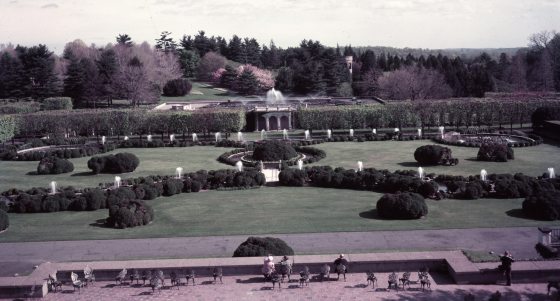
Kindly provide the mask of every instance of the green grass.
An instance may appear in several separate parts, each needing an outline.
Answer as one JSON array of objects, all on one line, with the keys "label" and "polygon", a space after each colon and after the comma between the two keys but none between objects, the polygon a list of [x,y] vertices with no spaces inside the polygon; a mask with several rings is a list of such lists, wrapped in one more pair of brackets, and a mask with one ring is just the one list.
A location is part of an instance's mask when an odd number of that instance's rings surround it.
[{"label": "green grass", "polygon": [[445,200],[439,201],[428,200],[429,213],[427,218],[416,220],[380,220],[372,210],[381,194],[365,191],[310,188],[293,188],[279,187],[239,191],[212,191],[164,197],[149,202],[153,207],[156,213],[154,222],[147,226],[121,230],[95,226],[96,222],[107,217],[107,210],[101,210],[90,212],[67,212],[32,214],[10,214],[10,228],[0,236],[0,241],[32,241],[166,237],[288,233],[429,229],[491,227],[550,226],[556,223],[531,220],[517,217],[522,200],[518,199]]},{"label": "green grass", "polygon": [[[357,161],[363,161],[364,167],[373,167],[379,169],[398,170],[417,169],[418,165],[414,158],[414,151],[420,146],[434,143],[427,140],[419,140],[415,141],[390,141],[368,142],[327,143],[313,146],[326,151],[328,157],[312,165],[329,165],[334,167],[357,168]],[[452,155],[460,160],[458,166],[423,166],[426,173],[458,175],[478,175],[481,169],[486,169],[488,173],[515,173],[520,172],[532,176],[539,176],[546,172],[548,167],[553,167],[560,171],[560,147],[548,144],[542,144],[537,146],[520,148],[515,148],[515,159],[506,163],[500,162],[482,162],[476,161],[478,148],[448,146],[452,151]]]},{"label": "green grass", "polygon": [[[190,93],[185,96],[177,97],[173,97],[161,96],[160,101],[161,103],[166,102],[186,102],[196,100],[223,100],[232,99],[239,96],[235,92],[231,91],[222,91],[214,89],[219,87],[213,87],[211,83],[192,82],[193,87]],[[192,92],[200,92],[203,94],[195,94]]]},{"label": "green grass", "polygon": [[[124,178],[152,175],[171,175],[175,173],[176,167],[183,167],[185,171],[194,171],[202,169],[210,170],[214,169],[233,168],[216,161],[217,157],[230,149],[210,146],[197,146],[193,147],[170,148],[120,149],[109,153],[126,152],[134,153],[140,160],[140,165],[134,172],[119,175]],[[71,173],[59,175],[33,175],[27,174],[36,170],[39,161],[0,161],[0,191],[4,191],[13,187],[23,189],[34,187],[48,187],[50,181],[57,181],[58,185],[80,187],[95,187],[102,182],[112,182],[115,175],[107,174],[91,175],[86,163],[91,157],[70,159],[76,169]]]}]

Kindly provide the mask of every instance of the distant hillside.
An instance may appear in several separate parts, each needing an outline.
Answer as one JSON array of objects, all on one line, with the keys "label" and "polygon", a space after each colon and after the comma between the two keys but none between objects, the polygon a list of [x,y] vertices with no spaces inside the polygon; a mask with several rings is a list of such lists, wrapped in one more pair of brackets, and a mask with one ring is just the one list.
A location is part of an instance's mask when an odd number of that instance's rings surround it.
[{"label": "distant hillside", "polygon": [[488,53],[492,58],[497,59],[501,53],[505,53],[509,56],[514,55],[519,49],[523,49],[526,47],[512,48],[483,48],[479,49],[471,48],[439,49],[404,48],[399,48],[379,46],[369,46],[365,47],[353,47],[353,50],[357,53],[361,52],[362,53],[369,49],[377,53],[382,53],[396,55],[394,54],[404,57],[410,53],[411,54],[416,57],[422,55],[427,56],[431,54],[435,55],[442,54],[451,57],[472,58],[477,56],[484,52]]}]

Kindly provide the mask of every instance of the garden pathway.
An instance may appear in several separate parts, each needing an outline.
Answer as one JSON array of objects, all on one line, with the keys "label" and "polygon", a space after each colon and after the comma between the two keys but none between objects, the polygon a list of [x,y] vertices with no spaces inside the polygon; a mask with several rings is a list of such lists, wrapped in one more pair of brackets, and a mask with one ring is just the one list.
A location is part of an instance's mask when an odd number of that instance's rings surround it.
[{"label": "garden pathway", "polygon": [[[401,231],[351,232],[286,234],[268,235],[285,240],[297,253],[315,254],[344,253],[359,253],[381,251],[455,250],[460,249],[502,252],[507,248],[518,260],[538,257],[534,248],[538,238],[538,230],[534,227],[520,227],[518,228],[491,228]],[[69,261],[118,260],[171,258],[228,257],[249,235],[232,236],[186,237],[112,240],[60,241],[12,243],[0,243],[0,276],[5,276],[17,270],[26,270],[38,263],[48,261],[54,262]]]}]

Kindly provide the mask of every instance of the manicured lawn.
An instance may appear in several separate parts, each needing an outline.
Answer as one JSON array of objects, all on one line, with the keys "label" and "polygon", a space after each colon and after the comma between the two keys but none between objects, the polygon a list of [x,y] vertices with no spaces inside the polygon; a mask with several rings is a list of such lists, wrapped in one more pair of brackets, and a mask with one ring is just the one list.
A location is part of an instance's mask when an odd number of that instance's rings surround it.
[{"label": "manicured lawn", "polygon": [[[140,165],[134,172],[119,175],[124,178],[152,175],[171,175],[175,173],[176,167],[182,167],[186,171],[194,171],[202,169],[213,169],[232,168],[217,161],[217,156],[231,149],[211,146],[194,146],[196,147],[137,149],[119,149],[110,153],[125,152],[135,153],[140,160]],[[0,191],[4,191],[13,187],[25,189],[33,187],[47,187],[51,181],[57,181],[58,185],[80,187],[95,187],[102,182],[112,182],[115,175],[107,174],[91,175],[86,163],[91,157],[70,159],[74,165],[75,169],[72,173],[57,175],[29,175],[28,173],[36,171],[38,161],[0,161]]]},{"label": "manicured lawn", "polygon": [[381,194],[363,191],[311,188],[289,188],[279,187],[237,191],[212,191],[177,195],[173,197],[162,197],[150,202],[155,209],[155,221],[147,226],[121,230],[96,226],[96,221],[107,218],[107,210],[100,210],[93,212],[65,212],[38,214],[10,214],[10,229],[0,235],[0,241],[31,241],[136,238],[249,234],[393,230],[496,227],[543,226],[557,224],[553,222],[535,221],[516,217],[521,206],[522,199],[484,199],[472,201],[450,200],[436,201],[428,200],[429,210],[428,217],[420,220],[383,220],[378,218],[372,210]]},{"label": "manicured lawn", "polygon": [[[429,140],[419,140],[415,141],[395,141],[330,143],[313,146],[325,150],[328,157],[312,165],[329,165],[334,167],[357,168],[357,161],[363,161],[364,167],[373,167],[378,169],[399,170],[417,169],[418,165],[414,158],[414,151],[420,146],[434,143]],[[506,163],[498,162],[482,162],[476,161],[478,148],[447,146],[452,149],[452,155],[460,160],[458,166],[423,166],[426,173],[461,175],[478,175],[481,169],[486,169],[488,173],[514,173],[521,172],[527,175],[539,176],[546,172],[548,167],[553,167],[560,171],[560,147],[548,144],[542,144],[537,146],[520,148],[514,148],[515,159]]]},{"label": "manicured lawn", "polygon": [[171,97],[161,96],[160,102],[186,102],[196,100],[222,100],[233,99],[238,96],[235,92],[231,91],[216,90],[220,87],[215,87],[208,83],[192,82],[193,87],[190,93],[185,96],[179,97]]}]

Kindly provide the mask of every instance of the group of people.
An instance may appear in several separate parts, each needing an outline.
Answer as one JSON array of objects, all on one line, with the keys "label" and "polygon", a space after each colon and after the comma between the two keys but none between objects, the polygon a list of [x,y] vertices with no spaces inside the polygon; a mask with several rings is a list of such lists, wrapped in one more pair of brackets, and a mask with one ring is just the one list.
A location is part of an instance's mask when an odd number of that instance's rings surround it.
[{"label": "group of people", "polygon": [[[263,274],[267,277],[267,275],[270,275],[275,272],[275,266],[274,259],[272,255],[267,255],[269,256],[265,257],[264,262],[262,269]],[[283,257],[279,263],[280,264],[289,264],[289,259],[287,256],[283,256]]]}]

